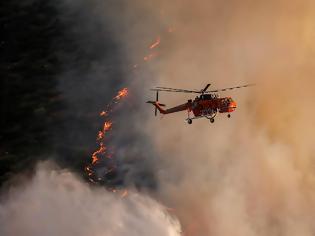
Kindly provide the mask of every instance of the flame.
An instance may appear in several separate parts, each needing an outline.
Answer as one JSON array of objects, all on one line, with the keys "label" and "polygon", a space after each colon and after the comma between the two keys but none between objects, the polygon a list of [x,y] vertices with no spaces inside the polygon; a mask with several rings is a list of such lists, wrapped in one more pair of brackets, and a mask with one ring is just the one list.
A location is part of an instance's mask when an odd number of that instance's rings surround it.
[{"label": "flame", "polygon": [[106,135],[104,134],[112,128],[112,122],[110,121],[106,121],[105,123],[104,121],[103,132],[102,131],[103,135]]},{"label": "flame", "polygon": [[104,147],[103,141],[102,143],[101,141],[99,149],[95,151],[92,155],[92,164],[95,164],[99,159],[99,157],[98,156],[105,153],[106,149],[105,145]]},{"label": "flame", "polygon": [[158,47],[161,41],[161,39],[159,35],[157,39],[157,40],[148,48],[153,49],[157,47]]},{"label": "flame", "polygon": [[100,116],[107,116],[108,112],[104,111],[103,110],[100,114]]},{"label": "flame", "polygon": [[[95,172],[92,167],[97,164],[101,158],[112,158],[114,153],[108,153],[108,149],[105,143],[107,135],[106,134],[112,130],[113,122],[107,118],[104,122],[102,130],[98,131],[97,135],[96,140],[98,144],[98,149],[93,153],[91,157],[91,161],[90,165],[85,168],[85,170],[91,182],[96,183],[98,179],[95,178]],[[128,96],[128,88],[123,88],[117,92],[117,95],[113,97],[112,101],[107,105],[105,110],[102,111],[98,114],[102,117],[108,117],[113,111],[115,105],[122,99]],[[161,37],[159,35],[156,39],[149,47],[150,50],[156,49],[160,45],[161,41]],[[154,58],[159,54],[156,51],[151,53],[144,57],[144,61],[149,61]],[[132,69],[137,69],[139,66],[139,64],[134,64]],[[127,192],[124,192],[123,195],[127,195]],[[169,32],[174,31],[169,29]]]},{"label": "flame", "polygon": [[[93,179],[94,175],[93,166],[98,163],[101,158],[104,157],[108,158],[112,158],[112,153],[107,153],[108,149],[105,143],[106,134],[112,129],[113,123],[111,120],[105,120],[103,126],[102,130],[98,131],[97,137],[96,139],[99,146],[97,150],[92,154],[91,159],[91,164],[84,168],[91,182],[95,183],[96,181],[97,180]],[[113,106],[120,100],[128,95],[128,88],[124,88],[119,91],[118,92],[117,94],[107,106],[107,109],[101,112],[100,116],[104,117],[109,115],[112,111],[113,110]],[[112,171],[113,167],[111,170]],[[102,179],[97,179],[100,180]]]},{"label": "flame", "polygon": [[104,135],[102,131],[99,131],[98,134],[97,139],[98,141],[104,138]]},{"label": "flame", "polygon": [[[96,183],[102,179],[96,176],[96,172],[95,165],[103,158],[113,158],[114,153],[109,153],[108,148],[106,144],[106,138],[108,137],[107,133],[112,131],[113,126],[113,122],[108,118],[114,110],[114,106],[124,98],[128,96],[129,93],[128,88],[123,88],[118,91],[116,96],[114,96],[110,103],[106,106],[105,110],[102,111],[98,114],[102,117],[106,118],[103,124],[102,130],[98,131],[96,139],[98,146],[97,150],[93,152],[91,156],[91,160],[90,164],[85,167],[85,170],[87,174],[88,178],[91,182]],[[161,41],[161,37],[159,35],[154,42],[148,48],[153,51],[147,55],[142,59],[146,62],[150,61],[158,55],[158,53],[156,50],[160,45]],[[106,174],[110,173],[116,169],[116,165],[112,167],[107,169]],[[121,195],[122,199],[128,195],[128,191],[126,189]],[[134,64],[132,67],[133,70],[141,66],[141,62],[140,64]],[[173,28],[169,28],[167,32],[173,32]],[[117,192],[114,188],[112,192]]]},{"label": "flame", "polygon": [[114,97],[115,100],[120,100],[122,98],[126,97],[128,94],[128,89],[126,88],[124,88],[118,92],[117,96]]}]

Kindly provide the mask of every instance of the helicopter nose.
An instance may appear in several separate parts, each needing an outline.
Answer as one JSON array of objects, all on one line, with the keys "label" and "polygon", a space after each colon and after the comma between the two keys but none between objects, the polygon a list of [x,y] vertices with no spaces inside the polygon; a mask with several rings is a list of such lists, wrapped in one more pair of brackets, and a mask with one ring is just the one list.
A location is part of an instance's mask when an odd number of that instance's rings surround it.
[{"label": "helicopter nose", "polygon": [[236,102],[234,101],[230,103],[230,108],[236,108],[237,106]]},{"label": "helicopter nose", "polygon": [[229,106],[229,110],[232,111],[234,111],[237,107],[237,105],[235,101],[231,101],[233,102],[230,102]]}]

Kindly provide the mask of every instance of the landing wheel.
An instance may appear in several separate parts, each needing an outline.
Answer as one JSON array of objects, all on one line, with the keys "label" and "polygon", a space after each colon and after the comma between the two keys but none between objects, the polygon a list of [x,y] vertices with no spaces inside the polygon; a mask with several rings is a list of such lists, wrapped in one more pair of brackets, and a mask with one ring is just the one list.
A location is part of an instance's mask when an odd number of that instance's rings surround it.
[{"label": "landing wheel", "polygon": [[231,118],[231,115],[229,114],[226,116],[229,118]]},{"label": "landing wheel", "polygon": [[214,123],[215,119],[214,121],[214,118],[211,118],[210,121],[212,123]]},{"label": "landing wheel", "polygon": [[188,124],[192,124],[192,119],[189,119],[187,120]]}]

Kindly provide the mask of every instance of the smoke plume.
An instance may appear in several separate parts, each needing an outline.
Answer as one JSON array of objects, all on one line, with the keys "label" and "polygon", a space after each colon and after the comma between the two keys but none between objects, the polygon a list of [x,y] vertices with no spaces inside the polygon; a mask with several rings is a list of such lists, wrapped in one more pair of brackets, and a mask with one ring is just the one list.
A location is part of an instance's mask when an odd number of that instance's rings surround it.
[{"label": "smoke plume", "polygon": [[[314,134],[312,105],[315,97],[312,91],[314,84],[314,37],[314,3],[310,1],[266,1],[262,3],[246,1],[199,1],[198,3],[189,1],[176,1],[172,3],[162,3],[155,7],[164,12],[175,29],[172,39],[164,50],[163,56],[158,65],[159,86],[201,89],[208,81],[215,87],[226,87],[248,83],[257,83],[255,88],[224,93],[220,96],[232,96],[238,103],[238,108],[230,121],[222,115],[218,116],[214,125],[210,125],[207,120],[194,121],[192,126],[187,126],[183,121],[186,114],[178,114],[158,120],[149,119],[148,130],[155,130],[153,138],[162,158],[162,167],[159,174],[160,196],[177,210],[177,214],[187,234],[196,235],[313,235],[315,231],[313,224],[315,203],[314,178],[314,149],[312,135]],[[161,96],[161,102],[171,106],[190,97],[166,94]]]},{"label": "smoke plume", "polygon": [[[67,97],[70,109],[78,115],[93,113],[121,87],[130,87],[131,95],[121,114],[115,118],[117,135],[110,141],[117,147],[117,158],[127,173],[124,185],[149,187],[152,196],[173,209],[186,235],[206,236],[210,235],[223,236],[233,235],[250,236],[267,235],[272,236],[315,235],[313,223],[315,212],[313,122],[314,81],[315,49],[315,4],[309,0],[226,1],[212,0],[190,1],[186,0],[162,1],[69,1],[59,5],[60,12],[65,12],[64,21],[70,20],[69,35],[76,39],[77,50],[64,57],[67,65],[64,73],[60,77],[60,89]],[[81,235],[178,235],[179,223],[164,215],[164,209],[155,201],[139,193],[132,194],[128,199],[123,201],[100,189],[91,190],[69,173],[62,173],[40,168],[33,180],[23,188],[14,191],[1,205],[1,229],[3,234],[16,235],[20,233],[32,235],[52,234]],[[223,115],[217,116],[214,125],[205,119],[195,120],[190,127],[184,121],[187,114],[183,112],[158,119],[152,115],[152,108],[143,103],[152,96],[147,90],[154,85],[192,89],[201,89],[208,83],[217,88],[253,83],[257,83],[255,88],[235,90],[220,96],[232,96],[239,106],[229,120]],[[71,141],[82,144],[92,142],[93,138],[88,127],[82,128],[82,123],[72,123],[67,126],[73,132]],[[162,94],[159,100],[170,107],[193,97],[186,94]],[[156,57],[147,63],[142,60],[148,54],[148,46],[159,36],[161,40]],[[41,220],[42,227],[37,227],[34,218]],[[49,222],[57,222],[59,228],[53,227]],[[109,39],[113,43],[104,46]]]},{"label": "smoke plume", "polygon": [[168,235],[173,236],[180,235],[180,229],[178,221],[167,213],[165,208],[157,202],[149,197],[140,195],[135,192],[130,194],[127,198],[120,197],[120,194],[108,192],[104,189],[91,188],[76,176],[69,171],[52,168],[48,162],[40,164],[34,177],[22,186],[11,188],[8,192],[2,199],[0,205],[0,235],[30,235],[34,236],[39,235],[74,235],[76,236],[85,235]]}]

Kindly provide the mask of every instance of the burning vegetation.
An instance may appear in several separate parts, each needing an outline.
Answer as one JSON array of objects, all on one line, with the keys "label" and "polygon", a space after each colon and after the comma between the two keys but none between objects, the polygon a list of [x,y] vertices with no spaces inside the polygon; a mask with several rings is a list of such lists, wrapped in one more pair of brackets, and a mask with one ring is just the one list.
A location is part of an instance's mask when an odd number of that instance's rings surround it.
[{"label": "burning vegetation", "polygon": [[[122,88],[107,106],[105,110],[100,113],[100,116],[104,118],[105,119],[101,130],[99,130],[97,136],[96,140],[98,145],[98,149],[94,152],[93,153],[91,157],[91,163],[85,167],[85,170],[88,176],[90,181],[94,183],[102,180],[102,178],[98,176],[97,177],[95,171],[95,167],[99,162],[100,160],[105,159],[111,159],[113,155],[109,150],[108,146],[106,144],[106,139],[113,126],[113,122],[111,121],[109,116],[110,116],[113,110],[115,105],[128,96],[128,89],[126,88]],[[105,175],[115,170],[115,165],[111,165],[108,169],[107,167]]]},{"label": "burning vegetation", "polygon": [[[106,181],[103,176],[108,176],[109,174],[113,174],[116,170],[116,164],[114,164],[114,160],[112,159],[114,154],[111,150],[106,143],[108,137],[110,132],[113,128],[113,122],[110,117],[117,104],[119,103],[128,96],[129,92],[128,88],[123,88],[117,92],[117,95],[113,97],[109,104],[106,107],[106,109],[100,112],[99,116],[104,118],[102,129],[98,131],[96,139],[98,146],[97,150],[94,151],[91,156],[91,162],[85,167],[85,171],[87,174],[90,181],[94,183]],[[161,36],[157,36],[156,40],[151,43],[148,47],[149,53],[143,57],[143,62],[148,62],[155,58],[159,55],[157,50],[161,43]],[[103,160],[107,161],[106,167],[104,173],[100,174],[96,173],[96,168]],[[165,33],[173,33],[173,28],[169,27]],[[133,69],[138,69],[140,64],[134,64]],[[123,195],[126,195],[125,191]]]}]

